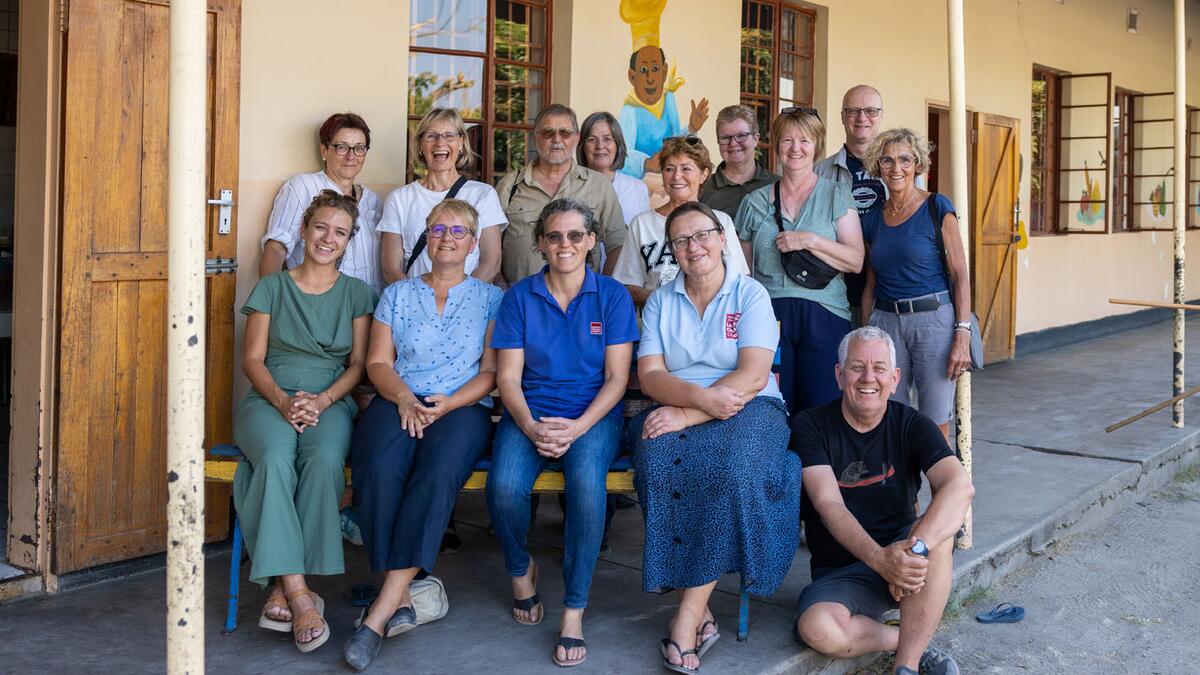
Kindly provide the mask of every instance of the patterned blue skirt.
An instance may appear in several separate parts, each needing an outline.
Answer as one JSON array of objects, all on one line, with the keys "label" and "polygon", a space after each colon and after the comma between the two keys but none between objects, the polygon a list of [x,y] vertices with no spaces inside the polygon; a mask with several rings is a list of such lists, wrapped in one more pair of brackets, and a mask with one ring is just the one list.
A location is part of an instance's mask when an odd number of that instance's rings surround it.
[{"label": "patterned blue skirt", "polygon": [[787,574],[799,543],[801,471],[799,456],[788,449],[789,433],[785,404],[778,398],[757,396],[730,420],[716,420],[648,440],[641,438],[640,431],[648,410],[630,423],[639,432],[633,446],[635,481],[645,520],[643,587],[649,593],[704,585],[729,572],[742,572],[751,594],[772,595]]}]

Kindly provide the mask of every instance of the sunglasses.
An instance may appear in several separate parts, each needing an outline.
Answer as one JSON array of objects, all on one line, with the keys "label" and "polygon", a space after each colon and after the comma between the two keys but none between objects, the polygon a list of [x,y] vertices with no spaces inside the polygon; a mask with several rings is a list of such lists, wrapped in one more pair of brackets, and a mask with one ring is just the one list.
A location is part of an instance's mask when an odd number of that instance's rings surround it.
[{"label": "sunglasses", "polygon": [[447,225],[438,223],[429,227],[427,231],[429,237],[439,239],[445,237],[447,233],[455,240],[461,240],[472,233],[468,227],[461,225]]},{"label": "sunglasses", "polygon": [[542,234],[542,236],[546,241],[552,245],[559,245],[563,244],[564,240],[568,241],[572,244],[581,244],[588,233],[581,230],[574,230],[566,233],[556,231]]},{"label": "sunglasses", "polygon": [[819,112],[816,108],[808,107],[786,107],[779,111],[779,115],[788,115],[805,116],[809,115],[814,116],[819,120],[821,119]]}]

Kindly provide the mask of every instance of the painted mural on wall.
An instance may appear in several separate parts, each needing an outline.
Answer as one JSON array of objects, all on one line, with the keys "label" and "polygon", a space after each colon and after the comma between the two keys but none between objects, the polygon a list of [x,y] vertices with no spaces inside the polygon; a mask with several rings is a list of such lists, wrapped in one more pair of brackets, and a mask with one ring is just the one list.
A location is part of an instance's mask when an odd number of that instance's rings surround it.
[{"label": "painted mural on wall", "polygon": [[1167,198],[1167,184],[1165,179],[1155,186],[1148,196],[1149,204],[1145,204],[1145,213],[1148,220],[1156,223],[1160,223],[1166,220],[1168,203]]},{"label": "painted mural on wall", "polygon": [[1086,160],[1084,166],[1084,184],[1076,217],[1077,221],[1085,225],[1092,225],[1102,221],[1104,216],[1104,199],[1099,180],[1091,177]]},{"label": "painted mural on wall", "polygon": [[656,154],[661,147],[664,139],[699,131],[709,116],[707,98],[691,99],[686,127],[681,120],[676,95],[686,81],[677,75],[674,61],[669,67],[666,52],[661,43],[660,30],[661,17],[668,0],[621,0],[619,8],[621,19],[631,27],[632,48],[628,64],[628,78],[632,88],[622,104],[619,121],[627,143],[627,158],[622,172],[637,178],[644,178],[653,191],[661,190],[661,180],[656,176],[659,169]]}]

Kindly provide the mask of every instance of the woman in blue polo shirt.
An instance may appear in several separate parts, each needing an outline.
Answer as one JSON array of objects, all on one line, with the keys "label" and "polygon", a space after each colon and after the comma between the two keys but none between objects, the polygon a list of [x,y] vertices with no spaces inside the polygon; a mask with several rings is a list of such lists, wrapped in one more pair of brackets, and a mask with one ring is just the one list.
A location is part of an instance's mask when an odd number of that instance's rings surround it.
[{"label": "woman in blue polo shirt", "polygon": [[639,348],[638,373],[642,391],[660,405],[632,423],[642,428],[633,450],[636,484],[645,519],[643,582],[645,592],[679,589],[680,605],[661,644],[664,667],[688,673],[698,669],[700,656],[720,637],[707,602],[720,576],[728,572],[741,572],[751,594],[772,595],[785,577],[798,544],[801,466],[797,455],[788,451],[787,411],[771,368],[780,333],[767,290],[753,278],[727,270],[722,255],[728,234],[709,206],[692,201],[677,208],[666,221],[666,239],[680,267],[680,276],[653,292],[643,309],[643,331]]},{"label": "woman in blue polo shirt", "polygon": [[591,209],[572,199],[556,199],[545,206],[535,224],[534,238],[547,266],[512,286],[501,303],[491,344],[498,352],[497,385],[506,410],[497,428],[487,486],[488,507],[513,585],[513,619],[524,625],[536,625],[544,618],[544,608],[536,592],[537,569],[528,552],[526,537],[530,522],[530,496],[534,482],[549,461],[562,462],[567,508],[563,564],[565,609],[553,660],[560,666],[576,666],[587,657],[582,631],[582,617],[604,530],[607,473],[616,454],[623,421],[620,403],[627,385],[633,342],[638,339],[633,303],[626,289],[613,279],[595,274],[586,265],[587,254],[597,243],[597,226]]}]

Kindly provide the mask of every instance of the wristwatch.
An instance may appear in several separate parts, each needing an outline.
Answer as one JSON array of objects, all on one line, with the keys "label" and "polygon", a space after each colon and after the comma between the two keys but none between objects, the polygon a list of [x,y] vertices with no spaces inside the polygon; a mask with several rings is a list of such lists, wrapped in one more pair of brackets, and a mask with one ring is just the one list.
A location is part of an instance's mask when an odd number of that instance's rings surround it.
[{"label": "wristwatch", "polygon": [[929,552],[928,547],[922,539],[918,538],[910,550],[913,554],[928,558]]}]

